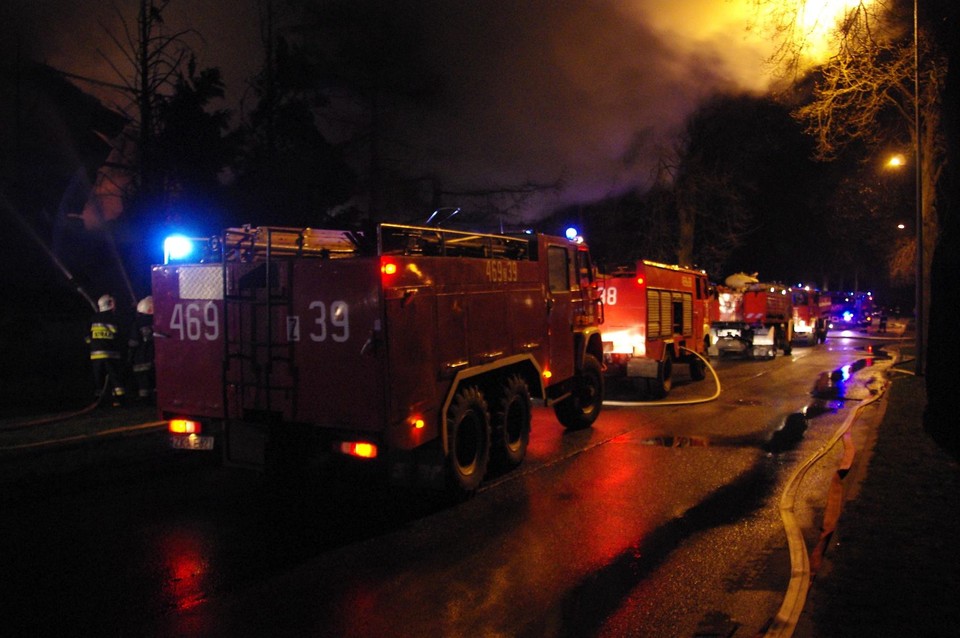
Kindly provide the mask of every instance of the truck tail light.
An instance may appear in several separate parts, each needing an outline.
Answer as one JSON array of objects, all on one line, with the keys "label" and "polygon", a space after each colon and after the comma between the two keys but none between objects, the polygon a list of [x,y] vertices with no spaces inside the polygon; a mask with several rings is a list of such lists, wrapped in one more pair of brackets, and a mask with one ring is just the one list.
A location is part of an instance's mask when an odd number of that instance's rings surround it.
[{"label": "truck tail light", "polygon": [[384,276],[391,276],[396,274],[398,269],[397,263],[389,260],[383,260],[381,263],[381,271]]},{"label": "truck tail light", "polygon": [[171,419],[168,424],[168,431],[172,434],[200,434],[202,431],[202,424],[198,421],[187,419]]},{"label": "truck tail light", "polygon": [[376,458],[378,453],[378,449],[376,445],[372,443],[360,441],[355,441],[351,442],[341,442],[339,449],[341,453],[350,456],[369,459]]},{"label": "truck tail light", "polygon": [[645,280],[643,276],[639,276],[636,278],[636,282],[638,286],[644,286],[645,284]]}]

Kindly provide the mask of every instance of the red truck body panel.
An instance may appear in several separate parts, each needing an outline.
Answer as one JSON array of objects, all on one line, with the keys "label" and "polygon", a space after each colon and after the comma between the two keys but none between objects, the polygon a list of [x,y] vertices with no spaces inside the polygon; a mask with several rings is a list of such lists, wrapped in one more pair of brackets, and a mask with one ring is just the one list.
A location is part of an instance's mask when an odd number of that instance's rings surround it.
[{"label": "red truck body panel", "polygon": [[333,436],[364,439],[392,450],[409,451],[445,436],[446,412],[460,383],[471,377],[493,397],[498,391],[497,370],[524,378],[533,397],[559,402],[569,395],[582,358],[591,347],[600,358],[598,301],[586,247],[564,239],[540,235],[511,237],[382,224],[375,248],[346,245],[334,231],[247,228],[226,234],[227,259],[218,264],[169,264],[153,268],[159,409],[164,417],[201,417],[229,424],[264,423],[274,430],[296,423]]}]

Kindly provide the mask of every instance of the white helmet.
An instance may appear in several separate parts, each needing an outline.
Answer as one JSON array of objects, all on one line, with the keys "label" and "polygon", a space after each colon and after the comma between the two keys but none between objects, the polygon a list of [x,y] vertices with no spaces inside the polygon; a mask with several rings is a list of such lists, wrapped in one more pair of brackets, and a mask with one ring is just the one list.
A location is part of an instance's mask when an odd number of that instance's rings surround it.
[{"label": "white helmet", "polygon": [[153,315],[153,301],[152,296],[147,296],[139,301],[136,307],[136,311],[141,314],[148,315]]},{"label": "white helmet", "polygon": [[98,307],[101,312],[105,312],[110,310],[114,310],[115,306],[115,301],[113,297],[109,294],[105,294],[99,298],[98,303]]}]

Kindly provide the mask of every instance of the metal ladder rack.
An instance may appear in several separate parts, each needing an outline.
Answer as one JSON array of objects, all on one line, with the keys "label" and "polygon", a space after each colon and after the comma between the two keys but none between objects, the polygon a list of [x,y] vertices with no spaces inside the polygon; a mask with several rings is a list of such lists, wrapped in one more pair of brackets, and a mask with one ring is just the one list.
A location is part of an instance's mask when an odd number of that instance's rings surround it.
[{"label": "metal ladder rack", "polygon": [[[235,387],[239,393],[239,408],[242,418],[254,421],[267,421],[279,418],[285,410],[296,412],[297,392],[297,370],[294,364],[294,342],[285,336],[284,327],[276,325],[281,316],[292,316],[293,265],[288,242],[282,241],[279,251],[273,251],[279,241],[273,236],[275,229],[257,229],[257,235],[249,245],[257,254],[254,259],[223,259],[225,355],[223,366],[224,388]],[[276,229],[284,241],[289,239],[290,229]],[[234,246],[241,246],[236,236],[230,237],[229,230],[224,239],[232,239]],[[225,250],[232,244],[224,242]]]}]

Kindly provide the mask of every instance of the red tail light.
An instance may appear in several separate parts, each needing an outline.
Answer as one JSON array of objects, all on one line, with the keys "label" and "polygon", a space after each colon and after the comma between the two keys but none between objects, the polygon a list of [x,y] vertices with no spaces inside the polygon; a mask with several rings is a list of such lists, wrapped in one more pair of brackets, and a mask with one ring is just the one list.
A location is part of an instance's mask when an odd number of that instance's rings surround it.
[{"label": "red tail light", "polygon": [[339,449],[344,454],[355,457],[371,459],[376,457],[378,453],[378,449],[375,444],[367,442],[342,442]]},{"label": "red tail light", "polygon": [[168,424],[168,431],[173,434],[200,434],[202,431],[202,424],[198,421],[186,419],[171,419]]}]

